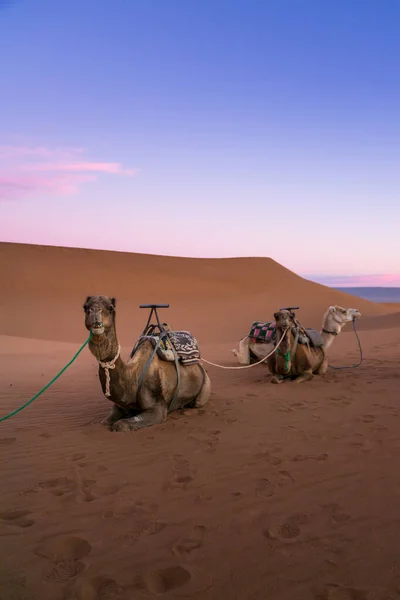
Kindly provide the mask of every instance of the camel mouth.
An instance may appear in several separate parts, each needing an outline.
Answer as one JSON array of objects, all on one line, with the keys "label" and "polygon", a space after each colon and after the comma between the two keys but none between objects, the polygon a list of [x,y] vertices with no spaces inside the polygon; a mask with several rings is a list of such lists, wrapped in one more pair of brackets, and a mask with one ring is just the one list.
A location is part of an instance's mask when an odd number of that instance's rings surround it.
[{"label": "camel mouth", "polygon": [[91,328],[91,333],[94,335],[100,335],[104,333],[105,329],[103,324],[97,324]]}]

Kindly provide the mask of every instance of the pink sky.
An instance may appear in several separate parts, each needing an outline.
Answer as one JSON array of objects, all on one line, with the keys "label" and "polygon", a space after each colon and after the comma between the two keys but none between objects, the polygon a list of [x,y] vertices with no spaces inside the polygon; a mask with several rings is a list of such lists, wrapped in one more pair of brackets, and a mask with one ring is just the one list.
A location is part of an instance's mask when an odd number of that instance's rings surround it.
[{"label": "pink sky", "polygon": [[2,145],[0,149],[0,200],[12,200],[21,199],[34,194],[66,195],[78,193],[84,184],[97,181],[100,174],[109,174],[121,176],[132,176],[136,173],[135,169],[123,167],[119,162],[104,162],[87,160],[82,148],[51,148],[40,146],[20,146]]},{"label": "pink sky", "polygon": [[[186,169],[174,174],[175,180],[168,180],[168,172],[162,178],[156,168],[142,170],[115,160],[105,160],[79,147],[33,145],[23,144],[0,145],[0,240],[4,241],[91,248],[181,256],[207,257],[268,256],[306,278],[331,286],[365,286],[400,287],[400,275],[396,253],[389,248],[398,240],[388,235],[381,238],[378,244],[371,242],[371,234],[366,233],[369,223],[354,228],[354,219],[341,220],[341,243],[332,250],[325,251],[326,231],[325,224],[315,223],[311,239],[309,217],[301,210],[295,218],[295,208],[290,209],[292,217],[286,224],[283,244],[281,227],[272,225],[271,217],[255,215],[250,203],[243,203],[243,193],[251,198],[252,192],[245,189],[216,186],[212,178],[204,189],[200,185],[185,187]],[[156,234],[149,235],[148,227],[156,214],[161,216],[163,227],[156,227]],[[303,231],[305,243],[297,244],[299,231]],[[389,273],[379,273],[380,265],[385,265]],[[105,222],[107,226],[107,236],[103,236]],[[372,239],[378,239],[373,228]],[[273,189],[270,197],[276,197]]]},{"label": "pink sky", "polygon": [[371,274],[371,275],[338,276],[310,276],[308,277],[322,284],[337,287],[400,287],[400,274],[380,274],[375,275]]}]

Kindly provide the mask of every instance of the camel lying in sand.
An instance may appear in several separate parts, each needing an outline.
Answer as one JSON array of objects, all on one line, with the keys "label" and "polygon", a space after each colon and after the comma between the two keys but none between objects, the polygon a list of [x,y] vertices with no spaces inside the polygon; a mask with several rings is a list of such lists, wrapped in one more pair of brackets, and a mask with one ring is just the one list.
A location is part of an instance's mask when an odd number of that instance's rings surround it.
[{"label": "camel lying in sand", "polygon": [[[326,352],[336,336],[339,335],[344,325],[362,316],[357,309],[351,308],[346,309],[336,305],[337,306],[330,306],[323,316],[321,335],[324,341],[323,346]],[[253,364],[265,358],[269,353],[273,351],[274,347],[273,343],[258,342],[252,341],[248,334],[239,341],[239,350],[233,349],[232,352],[237,358],[239,363],[243,365]]]},{"label": "camel lying in sand", "polygon": [[[165,422],[178,382],[177,372],[175,363],[162,360],[156,352],[140,385],[139,378],[148,360],[154,352],[151,340],[145,339],[136,350],[128,363],[124,362],[119,355],[120,349],[116,333],[116,300],[105,296],[89,296],[84,305],[86,327],[92,334],[89,344],[89,349],[99,363],[99,377],[103,392],[114,404],[108,416],[102,423],[115,431],[135,430]],[[180,378],[174,410],[187,406],[198,408],[206,405],[209,400],[211,389],[211,382],[206,372],[200,364],[183,365],[178,364]],[[138,394],[138,383],[141,389]]]},{"label": "camel lying in sand", "polygon": [[[268,367],[273,376],[271,382],[280,383],[294,378],[297,384],[311,380],[314,374],[325,374],[328,367],[327,350],[336,335],[340,332],[339,321],[337,327],[330,330],[323,329],[318,345],[314,346],[310,343],[299,343],[299,338],[306,334],[296,319],[294,314],[291,310],[283,309],[274,314],[276,334],[276,343],[282,342],[276,352],[267,359]],[[353,314],[353,318],[358,318],[362,315],[357,311]],[[335,309],[332,314],[337,313],[337,307],[330,307]],[[342,309],[342,316],[346,315],[346,310]],[[329,336],[323,340],[322,335]]]}]

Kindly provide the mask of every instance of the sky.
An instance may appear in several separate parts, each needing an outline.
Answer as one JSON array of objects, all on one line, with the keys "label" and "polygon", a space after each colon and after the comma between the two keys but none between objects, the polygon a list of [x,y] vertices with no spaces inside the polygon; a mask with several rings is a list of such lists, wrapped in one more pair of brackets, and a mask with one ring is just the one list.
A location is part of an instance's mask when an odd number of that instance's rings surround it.
[{"label": "sky", "polygon": [[73,0],[0,0],[0,240],[7,241],[198,257],[268,256],[299,274],[329,285],[400,285],[400,37],[398,30],[400,3],[396,0],[337,0],[328,3],[320,0]]}]

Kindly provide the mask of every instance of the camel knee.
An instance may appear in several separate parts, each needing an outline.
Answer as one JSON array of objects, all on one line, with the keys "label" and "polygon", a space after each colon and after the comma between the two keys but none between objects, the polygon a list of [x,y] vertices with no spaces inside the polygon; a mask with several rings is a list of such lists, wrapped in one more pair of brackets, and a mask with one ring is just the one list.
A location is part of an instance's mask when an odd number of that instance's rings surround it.
[{"label": "camel knee", "polygon": [[297,384],[309,381],[313,378],[313,373],[311,372],[307,372],[297,378],[295,381]]},{"label": "camel knee", "polygon": [[283,376],[279,375],[274,375],[271,380],[271,383],[274,384],[281,384],[284,380]]},{"label": "camel knee", "polygon": [[201,390],[197,397],[193,400],[190,406],[194,408],[200,408],[206,405],[209,401],[211,393],[211,381],[208,375],[206,373],[204,382]]},{"label": "camel knee", "polygon": [[112,427],[112,431],[118,431],[120,432],[140,429],[163,423],[167,417],[167,408],[157,405],[154,407],[144,411],[133,417],[125,418],[118,420]]},{"label": "camel knee", "polygon": [[110,427],[119,420],[123,418],[125,413],[124,412],[121,408],[114,404],[111,409],[107,417],[102,420],[100,424]]}]

